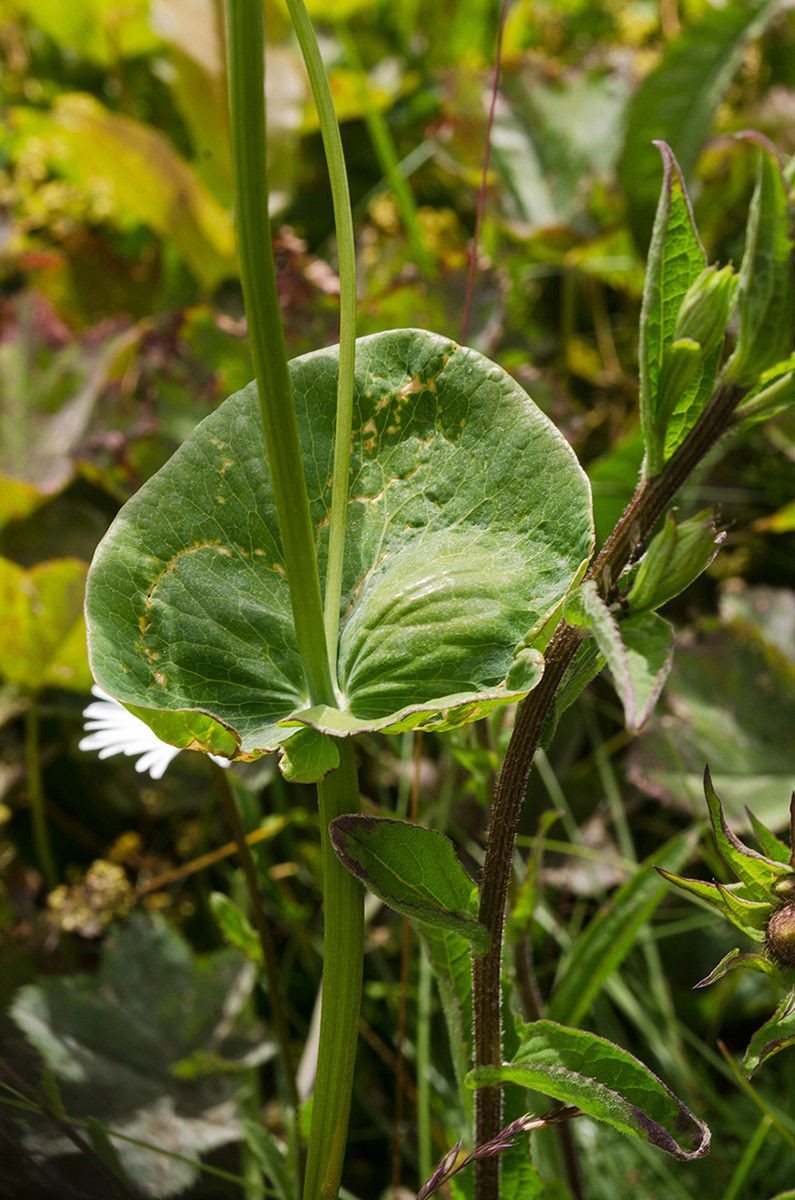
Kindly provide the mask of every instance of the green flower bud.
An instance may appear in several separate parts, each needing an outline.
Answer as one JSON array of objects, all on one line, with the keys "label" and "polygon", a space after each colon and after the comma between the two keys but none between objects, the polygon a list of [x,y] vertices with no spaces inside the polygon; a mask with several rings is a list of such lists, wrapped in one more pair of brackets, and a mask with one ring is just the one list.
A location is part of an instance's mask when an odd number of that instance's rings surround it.
[{"label": "green flower bud", "polygon": [[678,313],[674,334],[674,342],[684,339],[691,339],[701,346],[702,356],[708,355],[719,343],[723,337],[734,309],[739,278],[729,265],[721,269],[713,266],[704,270],[692,284],[685,295]]},{"label": "green flower bud", "polygon": [[778,878],[771,886],[770,891],[779,900],[785,902],[795,902],[795,874],[788,874]]},{"label": "green flower bud", "polygon": [[767,924],[765,939],[768,952],[775,962],[786,967],[795,966],[795,904],[785,904],[785,905],[773,912]]}]

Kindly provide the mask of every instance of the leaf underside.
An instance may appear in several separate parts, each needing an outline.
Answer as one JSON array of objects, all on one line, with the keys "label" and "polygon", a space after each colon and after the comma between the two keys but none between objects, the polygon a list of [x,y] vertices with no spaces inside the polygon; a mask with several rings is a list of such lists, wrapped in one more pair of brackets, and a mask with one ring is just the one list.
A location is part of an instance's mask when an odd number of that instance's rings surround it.
[{"label": "leaf underside", "polygon": [[[405,330],[361,339],[357,348],[355,403],[338,663],[341,708],[310,711],[294,629],[254,384],[222,404],[122,510],[96,553],[87,588],[89,650],[94,674],[103,687],[146,719],[146,709],[176,714],[197,709],[219,721],[239,742],[238,757],[252,758],[282,743],[300,722],[340,736],[376,728],[393,730],[427,724],[446,729],[528,693],[541,676],[540,656],[516,649],[527,632],[556,607],[591,551],[593,537],[589,485],[572,451],[551,423],[507,374],[479,354],[428,332]],[[322,585],[326,569],[338,362],[336,346],[294,360],[290,365]]]}]

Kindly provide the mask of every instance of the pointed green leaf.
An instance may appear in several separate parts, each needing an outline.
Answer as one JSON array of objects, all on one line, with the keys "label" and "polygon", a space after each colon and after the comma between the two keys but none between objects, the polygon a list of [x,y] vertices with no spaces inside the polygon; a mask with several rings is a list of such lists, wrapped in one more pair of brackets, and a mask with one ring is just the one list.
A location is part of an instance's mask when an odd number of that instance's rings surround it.
[{"label": "pointed green leaf", "polygon": [[759,933],[764,931],[771,914],[771,901],[760,902],[741,897],[735,892],[721,884],[717,883],[717,887],[725,902],[727,913],[736,917],[737,923],[742,922]]},{"label": "pointed green leaf", "polygon": [[633,733],[641,729],[648,718],[657,700],[672,663],[674,642],[673,632],[668,623],[652,612],[627,619],[619,625],[598,593],[595,583],[589,580],[581,590],[582,606],[600,650],[605,657],[624,708],[627,727]]},{"label": "pointed green leaf", "polygon": [[471,1072],[467,1081],[470,1088],[512,1082],[539,1091],[567,1104],[574,1105],[593,1118],[604,1121],[624,1133],[640,1138],[684,1161],[702,1157],[709,1151],[710,1133],[706,1126],[685,1107],[653,1073],[629,1053],[594,1034],[542,1020],[529,1025],[517,1022],[521,1037],[520,1048],[513,1062],[497,1067],[481,1067]]},{"label": "pointed green leaf", "polygon": [[672,839],[650,859],[610,898],[573,946],[567,967],[557,981],[547,1008],[549,1017],[564,1024],[580,1024],[609,976],[619,967],[634,945],[639,931],[649,919],[665,893],[665,886],[657,876],[655,869],[661,862],[670,870],[676,870],[685,862],[693,847],[693,835],[683,834]]},{"label": "pointed green leaf", "polygon": [[[254,386],[225,401],[124,508],[98,549],[88,580],[87,606],[92,666],[101,685],[125,704],[177,712],[199,708],[236,732],[245,758],[276,748],[291,734],[283,722],[309,721],[323,732],[342,733],[474,719],[487,707],[520,699],[540,678],[540,659],[524,653],[524,636],[557,607],[591,553],[593,537],[588,481],[561,435],[511,378],[481,355],[427,332],[404,330],[361,339],[357,347],[355,408],[338,661],[339,713],[307,715],[308,703],[293,625]],[[339,351],[333,347],[295,360],[291,367],[321,578],[325,578]]]},{"label": "pointed green leaf", "polygon": [[730,829],[726,821],[721,802],[714,790],[708,768],[704,776],[704,791],[708,806],[714,839],[719,853],[756,900],[764,901],[769,899],[771,885],[779,878],[790,873],[782,864],[767,858],[743,844]]},{"label": "pointed green leaf", "polygon": [[717,884],[702,880],[678,876],[658,867],[660,874],[671,883],[691,895],[703,901],[715,909],[750,938],[755,939],[759,936],[753,924],[741,918],[738,914],[738,907],[729,908],[725,899],[725,892],[739,889],[744,885],[736,885],[720,888]]},{"label": "pointed green leaf", "polygon": [[471,943],[459,933],[424,924],[420,932],[427,948],[431,965],[437,985],[447,1027],[451,1053],[456,1079],[470,1123],[473,1115],[473,1100],[471,1092],[464,1087],[464,1080],[472,1065],[473,1045],[473,1031],[472,962]]},{"label": "pointed green leaf", "polygon": [[795,282],[793,278],[793,246],[791,214],[786,184],[773,145],[759,134],[743,134],[758,144],[760,151],[757,181],[749,212],[746,234],[746,244],[741,268],[738,307],[740,326],[736,350],[727,367],[729,377],[740,386],[755,385],[758,375],[789,357],[793,347],[793,318],[795,314]]},{"label": "pointed green leaf", "polygon": [[116,1149],[105,1127],[96,1118],[89,1116],[86,1123],[87,1131],[92,1146],[100,1158],[119,1180],[129,1189],[130,1185]]},{"label": "pointed green leaf", "polygon": [[296,1181],[291,1176],[290,1166],[286,1155],[270,1131],[260,1124],[247,1120],[243,1122],[243,1132],[246,1144],[251,1150],[272,1186],[279,1200],[294,1200],[297,1189]]},{"label": "pointed green leaf", "polygon": [[712,510],[705,510],[692,518],[677,525],[671,513],[667,514],[662,529],[651,541],[640,563],[627,599],[632,615],[655,610],[685,590],[711,563],[725,537],[724,533],[716,533]]},{"label": "pointed green leaf", "polygon": [[795,1044],[795,1011],[787,1011],[791,1006],[791,996],[781,1002],[773,1016],[754,1033],[745,1054],[742,1066],[743,1074],[749,1079],[762,1064],[784,1049]]},{"label": "pointed green leaf", "polygon": [[352,814],[336,818],[328,827],[331,841],[339,860],[387,905],[421,922],[458,933],[469,940],[477,957],[487,953],[491,940],[488,930],[471,916],[475,903],[476,889],[457,858],[452,842],[441,833],[405,821]]},{"label": "pointed green leaf", "polygon": [[775,976],[779,974],[774,964],[762,954],[742,953],[737,949],[732,949],[706,977],[693,986],[697,988],[702,988],[709,985],[725,975],[728,971],[739,968],[747,969]]},{"label": "pointed green leaf", "polygon": [[225,938],[259,966],[263,966],[263,958],[261,944],[256,932],[244,912],[223,893],[213,892],[209,898],[210,909]]},{"label": "pointed green leaf", "polygon": [[[646,451],[646,474],[652,476],[658,473],[664,462],[665,432],[668,416],[661,408],[663,398],[667,409],[673,407],[661,395],[661,374],[675,337],[678,314],[690,287],[704,270],[705,256],[695,226],[690,203],[678,165],[669,147],[664,143],[657,143],[663,159],[664,177],[649,251],[640,325],[641,423]],[[673,404],[677,410],[687,406],[691,398],[698,393],[706,363],[694,372],[691,381]]]},{"label": "pointed green leaf", "polygon": [[652,225],[658,188],[658,165],[653,148],[653,139],[663,139],[672,146],[686,176],[690,175],[713,124],[716,112],[738,66],[748,41],[759,35],[781,6],[779,0],[732,0],[719,7],[708,7],[677,36],[668,40],[661,63],[643,80],[632,101],[619,172],[627,195],[631,228],[639,247],[645,248]]},{"label": "pointed green leaf", "polygon": [[789,847],[763,824],[747,806],[746,810],[751,827],[763,854],[769,859],[789,866],[791,857],[791,851]]},{"label": "pointed green leaf", "polygon": [[787,359],[764,372],[750,392],[734,411],[732,423],[734,427],[744,430],[759,422],[786,411],[791,408],[795,399],[795,355],[790,355]]}]

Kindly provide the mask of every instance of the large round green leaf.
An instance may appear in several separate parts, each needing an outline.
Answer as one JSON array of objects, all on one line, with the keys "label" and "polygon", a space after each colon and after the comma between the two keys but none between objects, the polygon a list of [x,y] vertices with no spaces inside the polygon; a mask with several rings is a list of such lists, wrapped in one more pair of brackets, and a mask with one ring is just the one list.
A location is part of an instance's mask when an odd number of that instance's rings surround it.
[{"label": "large round green leaf", "polygon": [[[528,633],[554,609],[591,553],[593,537],[589,485],[571,449],[551,423],[506,373],[477,353],[430,333],[410,330],[365,337],[357,345],[356,392],[338,664],[340,709],[309,708],[294,631],[254,384],[228,399],[124,508],[97,551],[86,588],[90,655],[97,681],[144,718],[147,710],[201,711],[235,732],[243,757],[253,757],[283,742],[297,722],[343,736],[361,730],[451,726],[530,692],[544,668],[539,655],[520,646]],[[335,347],[295,359],[290,365],[322,581],[326,565],[338,353]]]}]

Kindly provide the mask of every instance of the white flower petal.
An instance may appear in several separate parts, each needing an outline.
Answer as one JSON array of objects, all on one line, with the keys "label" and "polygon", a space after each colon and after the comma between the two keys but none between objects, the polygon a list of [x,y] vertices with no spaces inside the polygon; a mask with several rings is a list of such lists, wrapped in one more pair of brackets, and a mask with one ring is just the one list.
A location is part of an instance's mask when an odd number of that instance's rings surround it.
[{"label": "white flower petal", "polygon": [[[181,751],[177,748],[164,742],[142,721],[95,684],[90,690],[98,699],[83,710],[85,735],[78,744],[78,749],[85,751],[98,751],[101,760],[121,753],[129,757],[139,757],[134,769],[139,772],[148,771],[152,779],[160,779],[171,762]],[[224,767],[232,765],[228,759],[210,755],[213,761]]]}]

